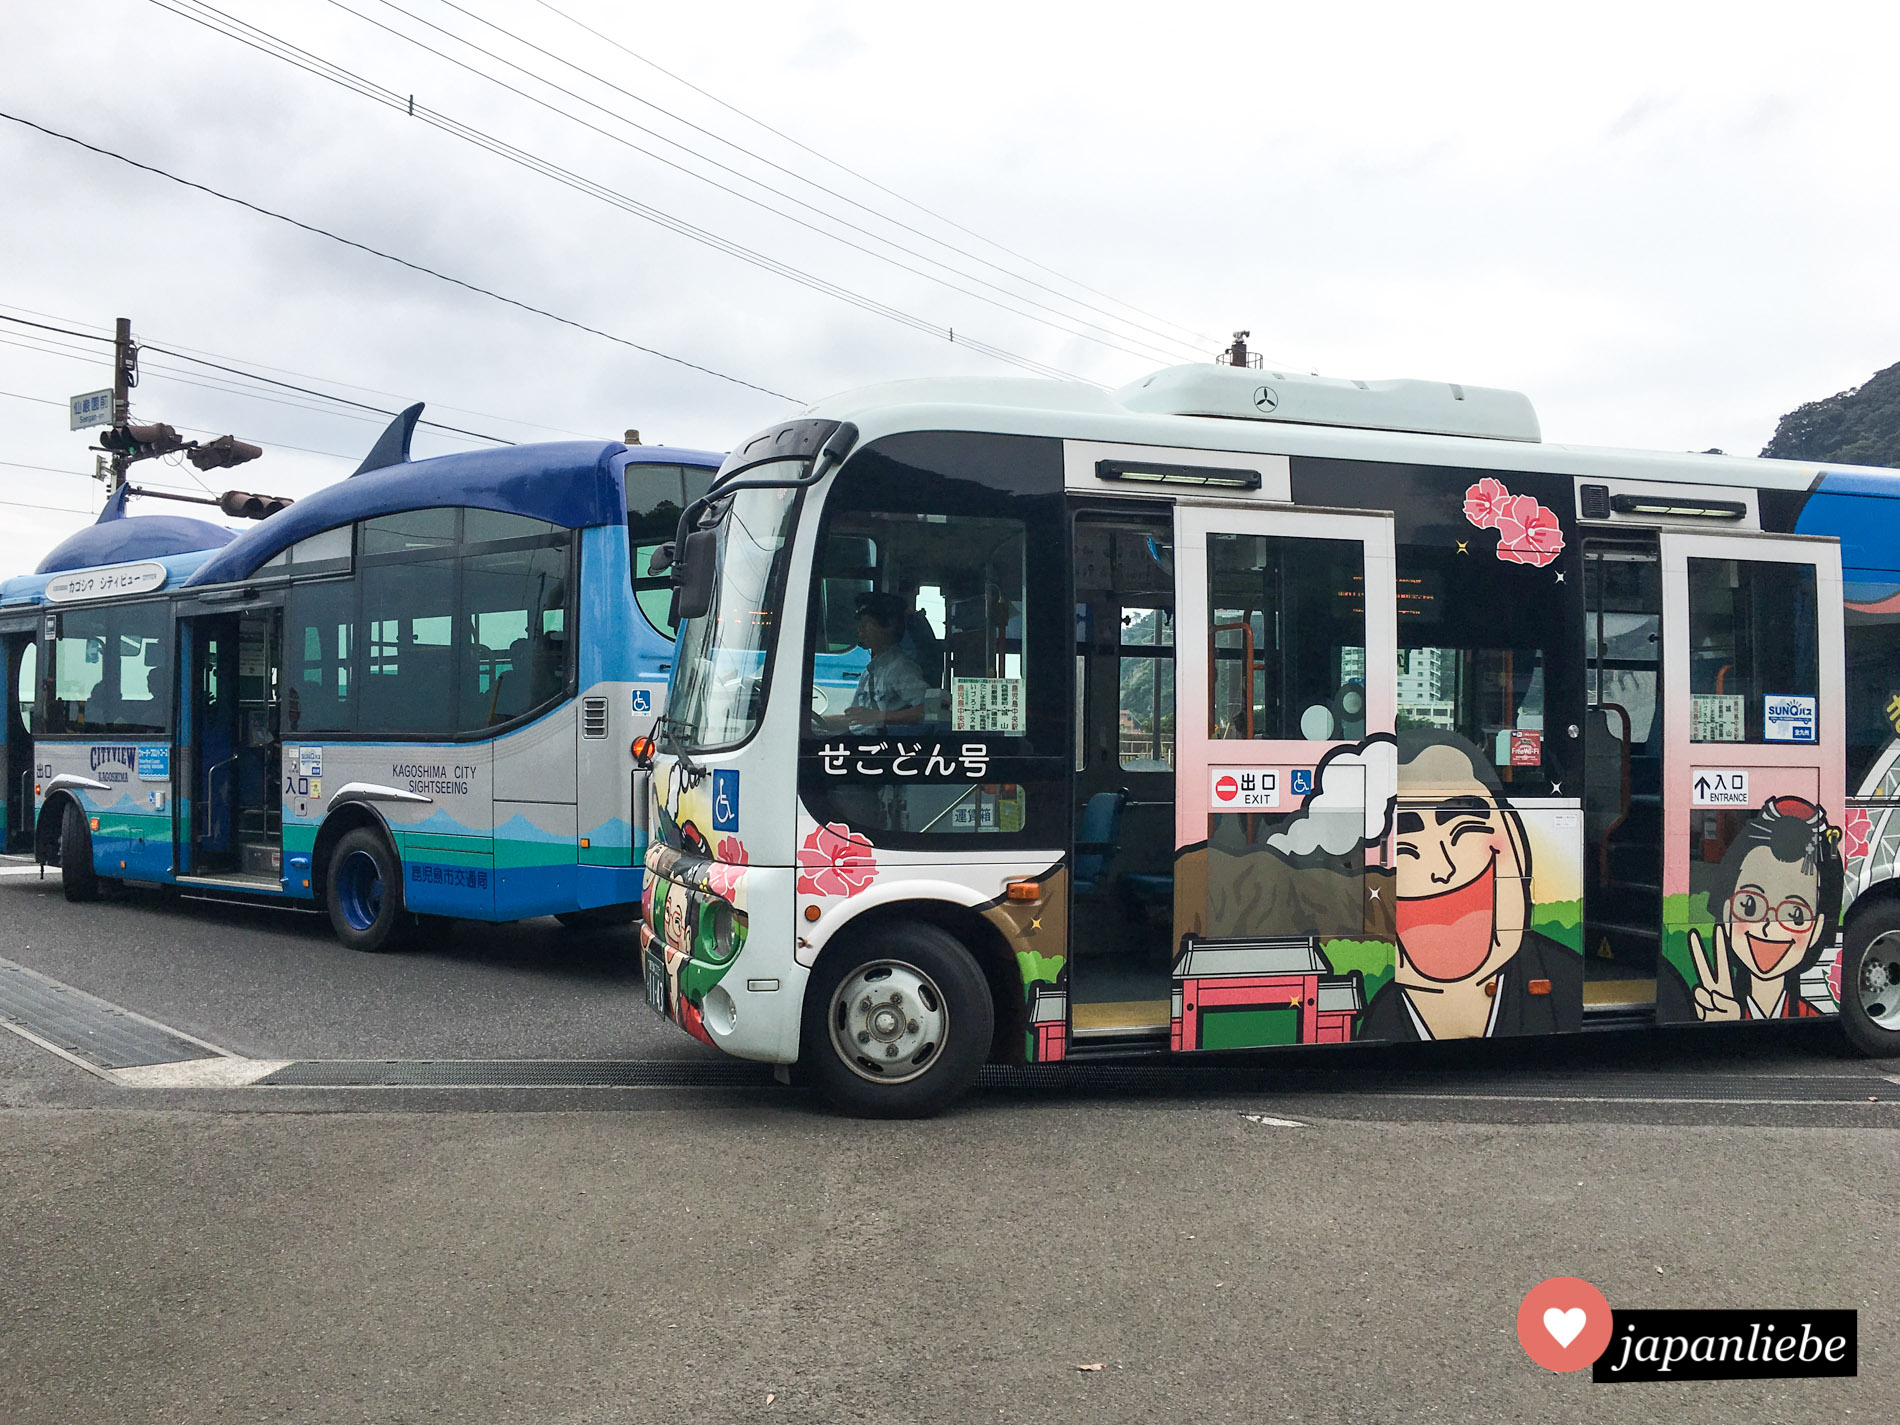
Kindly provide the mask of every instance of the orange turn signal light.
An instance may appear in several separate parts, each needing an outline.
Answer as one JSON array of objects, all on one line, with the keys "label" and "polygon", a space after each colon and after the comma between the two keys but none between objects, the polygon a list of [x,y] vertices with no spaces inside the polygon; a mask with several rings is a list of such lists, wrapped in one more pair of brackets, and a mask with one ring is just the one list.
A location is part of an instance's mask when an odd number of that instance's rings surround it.
[{"label": "orange turn signal light", "polygon": [[647,763],[653,759],[656,751],[656,746],[654,740],[646,736],[642,736],[633,740],[631,747],[631,754],[636,761]]},{"label": "orange turn signal light", "polygon": [[804,918],[809,922],[815,922],[820,918],[822,913],[820,907],[815,904],[807,904],[804,909]]},{"label": "orange turn signal light", "polygon": [[1527,982],[1526,988],[1529,995],[1546,996],[1551,995],[1551,983],[1549,979],[1532,979]]},{"label": "orange turn signal light", "polygon": [[1041,898],[1041,889],[1038,881],[1017,881],[1009,883],[1007,890],[1007,898],[1016,901],[1033,901]]}]

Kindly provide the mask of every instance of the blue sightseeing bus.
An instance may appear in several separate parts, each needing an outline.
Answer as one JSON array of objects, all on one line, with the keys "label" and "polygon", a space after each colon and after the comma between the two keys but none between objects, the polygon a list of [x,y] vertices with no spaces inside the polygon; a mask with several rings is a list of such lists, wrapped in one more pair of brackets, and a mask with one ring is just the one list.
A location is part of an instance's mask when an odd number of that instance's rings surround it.
[{"label": "blue sightseeing bus", "polygon": [[661,710],[675,646],[669,581],[645,575],[653,548],[671,538],[681,508],[707,489],[722,457],[701,451],[575,441],[409,460],[416,406],[402,415],[357,472],[241,532],[173,515],[126,515],[122,488],[95,523],[54,550],[33,575],[0,582],[0,644],[7,660],[5,846],[61,867],[67,898],[83,901],[115,881],[323,907],[344,943],[363,950],[392,949],[429,917],[502,921],[551,914],[572,925],[632,918],[640,898],[644,846],[631,815],[633,737]]}]

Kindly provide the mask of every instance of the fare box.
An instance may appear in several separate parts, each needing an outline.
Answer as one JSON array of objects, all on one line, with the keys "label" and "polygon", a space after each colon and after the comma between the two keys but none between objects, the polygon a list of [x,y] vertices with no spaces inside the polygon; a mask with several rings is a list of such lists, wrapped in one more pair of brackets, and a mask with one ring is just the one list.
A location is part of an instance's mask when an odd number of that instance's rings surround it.
[{"label": "fare box", "polygon": [[1210,768],[1210,807],[1213,812],[1240,812],[1278,809],[1280,804],[1280,775],[1277,769],[1254,767],[1217,767]]}]

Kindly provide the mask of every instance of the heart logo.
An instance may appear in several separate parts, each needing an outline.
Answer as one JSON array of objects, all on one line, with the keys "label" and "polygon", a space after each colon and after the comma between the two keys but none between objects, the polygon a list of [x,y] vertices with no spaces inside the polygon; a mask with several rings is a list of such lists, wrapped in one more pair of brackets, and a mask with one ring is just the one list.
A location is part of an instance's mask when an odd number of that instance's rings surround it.
[{"label": "heart logo", "polygon": [[1587,1319],[1586,1313],[1580,1306],[1561,1311],[1552,1306],[1543,1313],[1543,1324],[1548,1333],[1561,1347],[1568,1348],[1585,1327]]}]

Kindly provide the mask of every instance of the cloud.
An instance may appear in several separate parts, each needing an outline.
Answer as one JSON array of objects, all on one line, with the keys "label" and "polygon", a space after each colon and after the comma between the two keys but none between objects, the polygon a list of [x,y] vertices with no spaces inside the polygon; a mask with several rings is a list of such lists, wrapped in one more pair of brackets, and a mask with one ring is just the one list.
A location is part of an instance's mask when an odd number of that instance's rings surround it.
[{"label": "cloud", "polygon": [[1327,755],[1316,771],[1316,789],[1284,829],[1268,838],[1268,845],[1285,856],[1300,857],[1319,852],[1340,857],[1385,837],[1396,790],[1396,745],[1389,735],[1377,734],[1353,748],[1341,748]]}]

